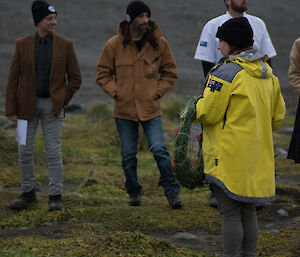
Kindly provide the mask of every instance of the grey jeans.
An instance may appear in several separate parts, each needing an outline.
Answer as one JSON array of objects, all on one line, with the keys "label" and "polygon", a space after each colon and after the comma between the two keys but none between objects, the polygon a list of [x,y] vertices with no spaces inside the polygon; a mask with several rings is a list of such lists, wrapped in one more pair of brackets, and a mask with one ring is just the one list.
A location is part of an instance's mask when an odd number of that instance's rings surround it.
[{"label": "grey jeans", "polygon": [[61,132],[63,117],[63,113],[60,113],[58,118],[54,116],[53,109],[53,104],[51,98],[37,98],[36,113],[33,120],[28,121],[27,135],[26,140],[26,145],[18,145],[19,157],[19,163],[21,175],[21,187],[24,192],[29,192],[35,187],[34,166],[34,142],[39,120],[41,120],[41,123],[46,153],[48,161],[49,183],[49,195],[58,195],[62,193],[63,183],[63,167],[61,153]]},{"label": "grey jeans", "polygon": [[251,203],[246,203],[237,201],[230,198],[226,195],[222,189],[214,184],[213,186],[216,196],[221,215],[222,221],[222,232],[223,254],[224,257],[256,257],[256,249],[258,234],[258,225],[256,213],[255,204]]}]

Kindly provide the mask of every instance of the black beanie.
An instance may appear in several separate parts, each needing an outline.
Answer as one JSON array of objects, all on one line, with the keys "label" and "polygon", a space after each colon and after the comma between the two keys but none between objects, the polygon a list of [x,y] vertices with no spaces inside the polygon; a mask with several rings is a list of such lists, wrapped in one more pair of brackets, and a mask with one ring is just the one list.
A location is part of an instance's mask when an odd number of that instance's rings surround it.
[{"label": "black beanie", "polygon": [[140,1],[131,1],[127,7],[126,14],[126,21],[129,23],[134,20],[137,16],[144,12],[148,12],[149,13],[149,17],[151,16],[151,12],[150,9],[144,2]]},{"label": "black beanie", "polygon": [[218,29],[216,36],[218,38],[225,41],[231,45],[233,45],[241,48],[242,49],[247,48],[251,46],[253,46],[253,31],[250,24],[249,23],[247,18],[243,17],[236,17],[238,18],[234,18],[230,19],[221,25]]},{"label": "black beanie", "polygon": [[45,1],[41,0],[37,0],[32,3],[32,13],[35,25],[36,25],[45,17],[50,14],[54,14],[53,13],[57,14],[57,13],[54,7],[50,5]]}]

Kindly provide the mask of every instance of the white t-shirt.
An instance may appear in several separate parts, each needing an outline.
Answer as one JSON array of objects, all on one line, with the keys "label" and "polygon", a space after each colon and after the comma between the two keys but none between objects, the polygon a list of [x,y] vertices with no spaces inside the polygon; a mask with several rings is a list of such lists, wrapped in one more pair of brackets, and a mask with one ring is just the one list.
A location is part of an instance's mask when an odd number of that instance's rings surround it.
[{"label": "white t-shirt", "polygon": [[[227,12],[224,14],[208,21],[203,28],[197,47],[194,57],[196,59],[209,62],[216,64],[222,57],[221,51],[217,49],[219,43],[219,39],[215,37],[219,26],[220,26],[225,22],[233,17]],[[252,28],[254,36],[254,46],[259,49],[260,53],[266,55],[270,58],[277,55],[271,40],[265,24],[263,20],[255,16],[244,13],[243,16],[247,18]]]}]

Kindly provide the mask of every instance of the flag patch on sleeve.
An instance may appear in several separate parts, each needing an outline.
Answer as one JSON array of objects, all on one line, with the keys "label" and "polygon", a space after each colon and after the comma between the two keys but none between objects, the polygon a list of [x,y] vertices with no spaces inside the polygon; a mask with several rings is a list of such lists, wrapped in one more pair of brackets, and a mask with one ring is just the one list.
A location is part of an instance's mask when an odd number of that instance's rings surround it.
[{"label": "flag patch on sleeve", "polygon": [[210,80],[208,86],[209,87],[211,92],[220,91],[223,85],[222,83],[214,80]]},{"label": "flag patch on sleeve", "polygon": [[204,41],[200,41],[199,46],[206,47],[207,47],[208,43],[209,42]]}]

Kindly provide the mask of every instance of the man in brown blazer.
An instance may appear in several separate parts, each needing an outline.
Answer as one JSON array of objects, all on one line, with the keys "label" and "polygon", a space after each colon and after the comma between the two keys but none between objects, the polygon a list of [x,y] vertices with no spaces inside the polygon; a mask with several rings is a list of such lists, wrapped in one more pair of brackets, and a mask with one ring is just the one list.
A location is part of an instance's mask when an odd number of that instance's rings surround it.
[{"label": "man in brown blazer", "polygon": [[177,209],[182,207],[182,202],[179,196],[179,186],[175,179],[169,154],[164,143],[161,116],[162,112],[159,101],[174,85],[177,78],[176,66],[175,61],[167,40],[163,37],[159,26],[153,21],[149,19],[151,14],[150,9],[146,4],[141,1],[131,1],[127,7],[126,19],[120,23],[118,34],[108,40],[103,50],[97,66],[97,76],[96,80],[103,90],[115,100],[114,115],[117,127],[121,140],[121,145],[122,165],[126,178],[125,188],[129,196],[129,206],[135,206],[140,205],[141,201],[142,186],[139,184],[137,176],[137,150],[138,128],[139,124],[142,125],[148,141],[149,147],[153,154],[161,175],[158,184],[164,188],[164,193],[167,198],[171,208]]},{"label": "man in brown blazer", "polygon": [[19,142],[18,148],[19,152],[19,163],[21,174],[21,185],[24,192],[16,199],[11,202],[10,208],[15,209],[25,209],[29,204],[37,201],[35,189],[34,164],[34,140],[39,120],[41,120],[43,134],[46,152],[48,160],[49,180],[49,202],[48,206],[50,211],[62,209],[61,198],[63,183],[63,167],[61,153],[61,130],[63,117],[64,115],[63,110],[64,106],[68,104],[74,93],[79,89],[81,82],[81,77],[80,70],[74,49],[72,40],[54,34],[57,22],[56,18],[57,14],[55,8],[44,1],[34,1],[32,5],[32,11],[34,22],[37,28],[36,33],[17,40],[16,39],[15,51],[9,71],[6,93],[6,117],[13,122],[16,128],[21,119],[27,121],[26,136],[26,141],[24,145]]}]

